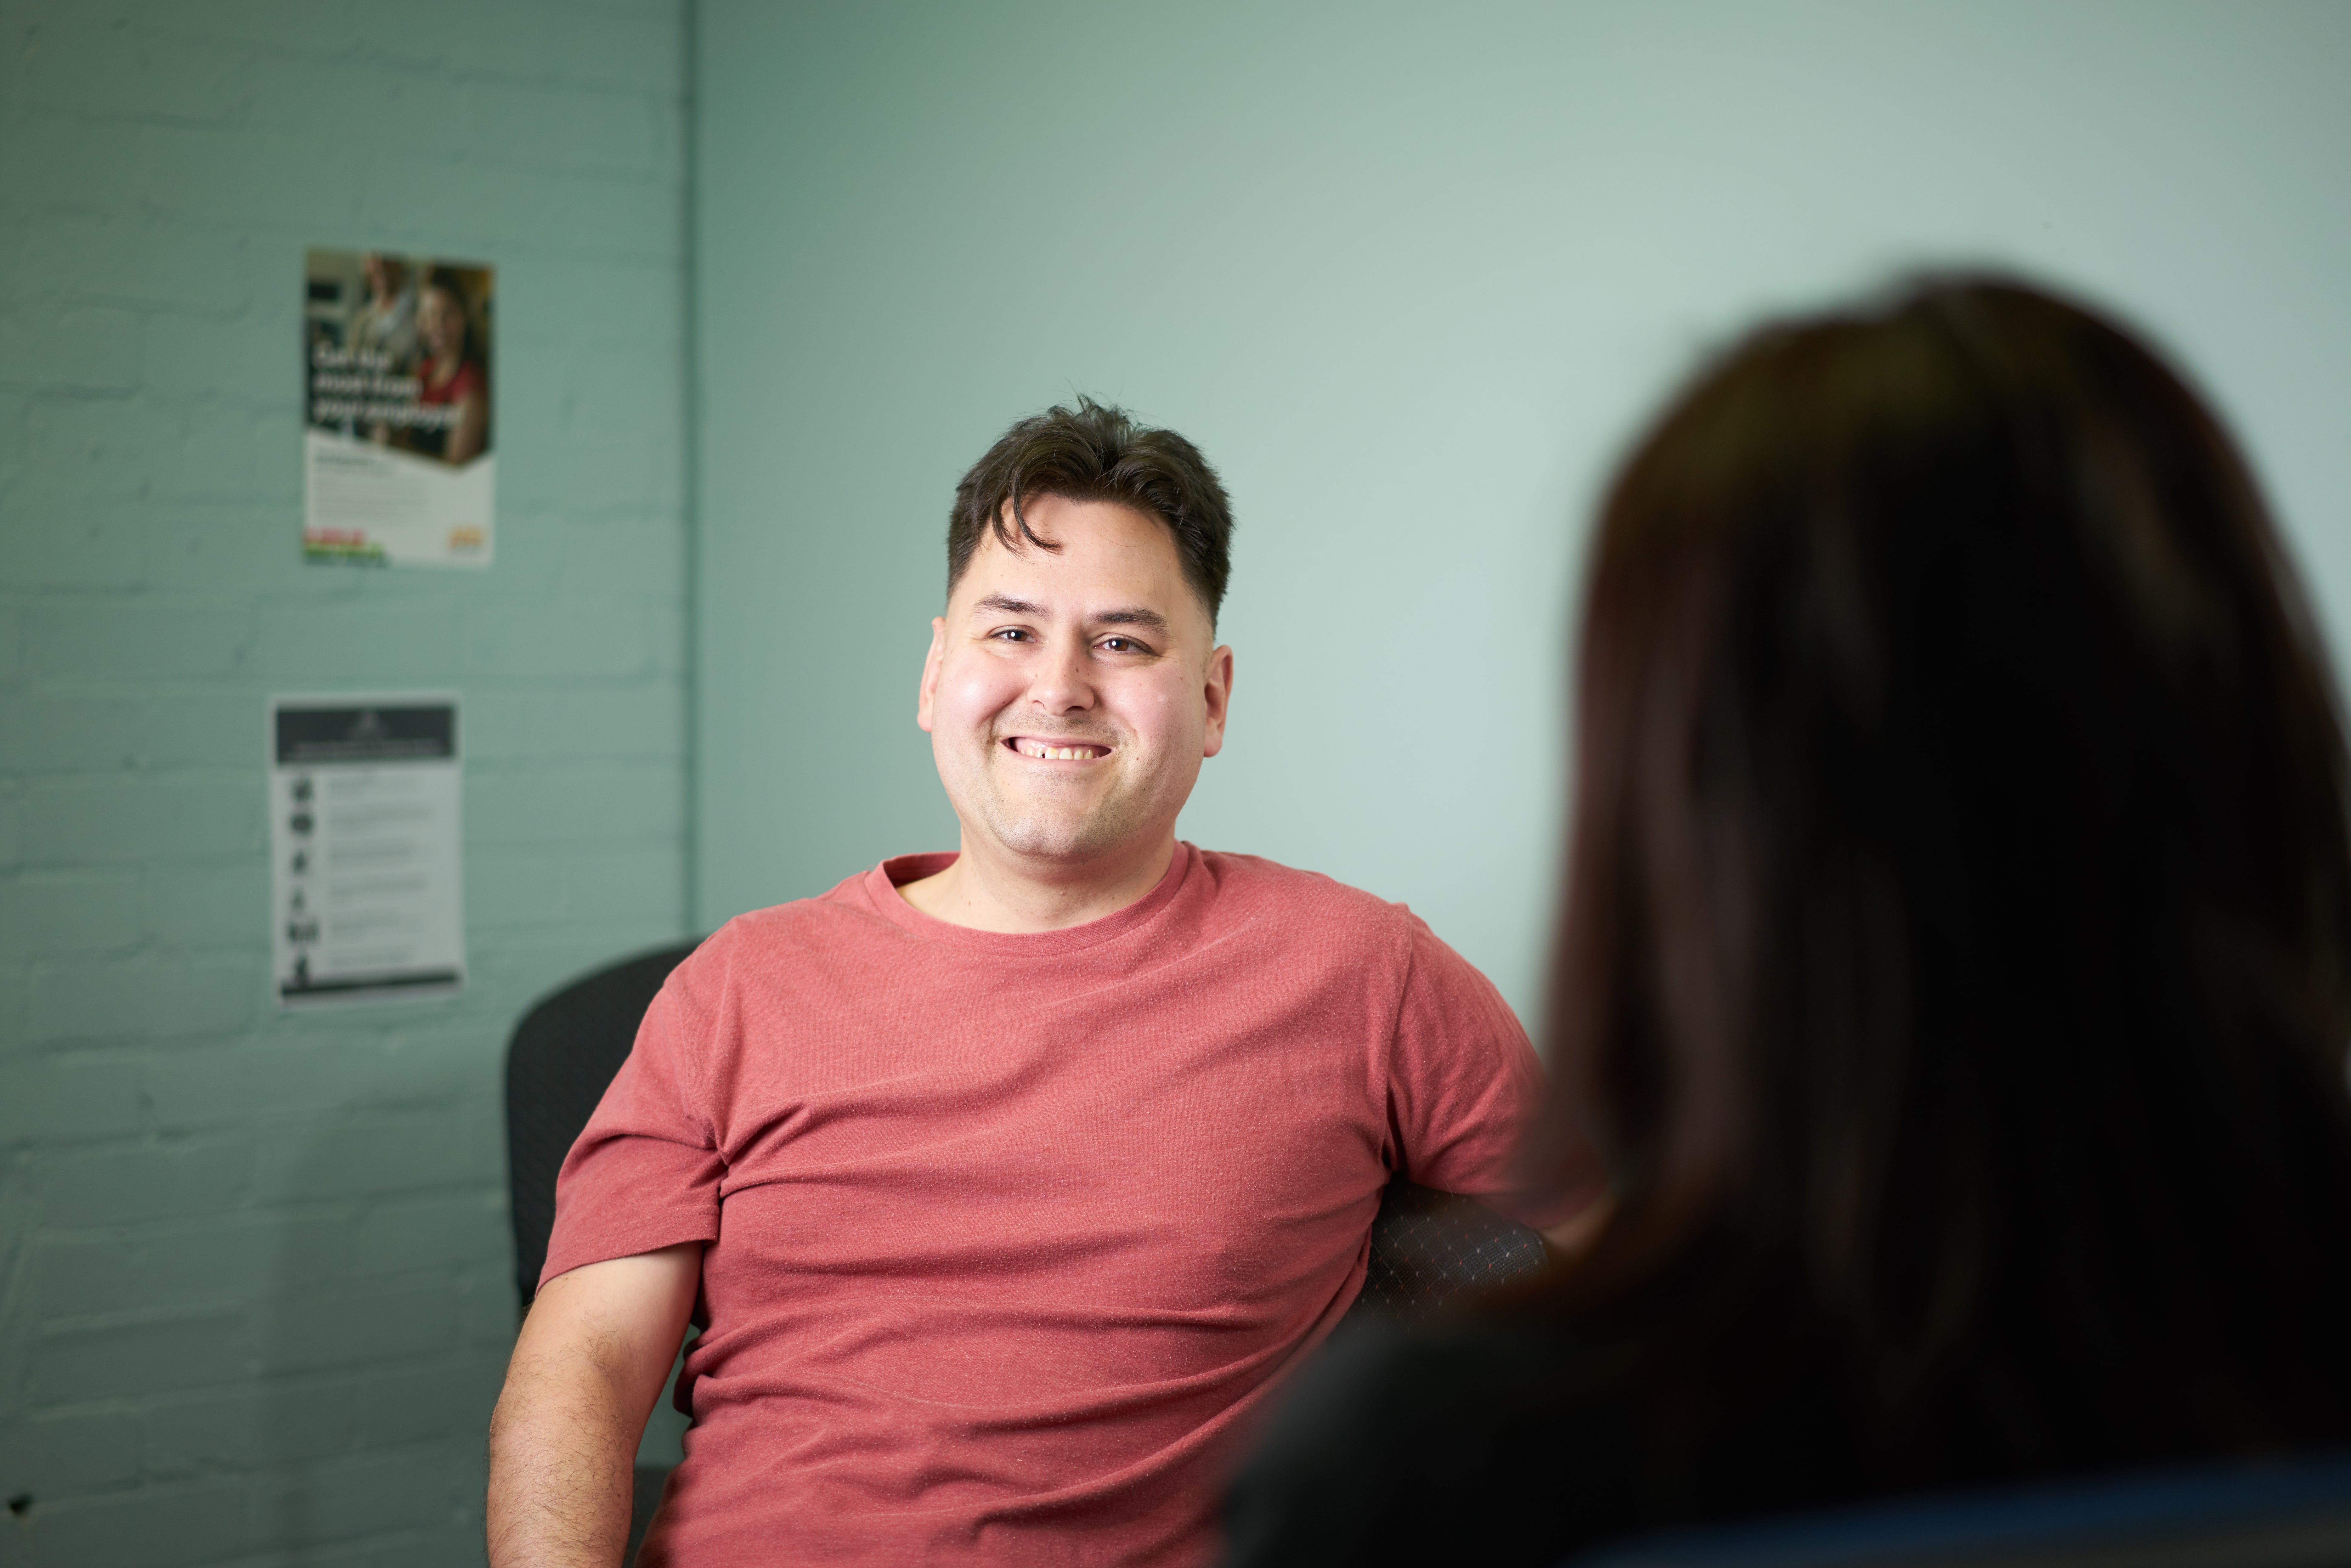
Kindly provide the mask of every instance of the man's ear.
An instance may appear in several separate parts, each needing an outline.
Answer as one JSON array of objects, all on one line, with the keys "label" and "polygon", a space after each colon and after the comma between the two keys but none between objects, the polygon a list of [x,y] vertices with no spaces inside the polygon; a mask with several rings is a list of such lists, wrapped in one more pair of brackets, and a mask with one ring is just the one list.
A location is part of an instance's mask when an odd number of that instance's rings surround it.
[{"label": "man's ear", "polygon": [[932,730],[934,701],[943,657],[945,622],[943,617],[934,617],[932,623],[932,637],[918,690],[917,725],[925,733]]},{"label": "man's ear", "polygon": [[1234,665],[1233,653],[1229,645],[1219,645],[1210,654],[1205,677],[1204,692],[1207,714],[1203,758],[1214,758],[1221,748],[1233,682]]}]

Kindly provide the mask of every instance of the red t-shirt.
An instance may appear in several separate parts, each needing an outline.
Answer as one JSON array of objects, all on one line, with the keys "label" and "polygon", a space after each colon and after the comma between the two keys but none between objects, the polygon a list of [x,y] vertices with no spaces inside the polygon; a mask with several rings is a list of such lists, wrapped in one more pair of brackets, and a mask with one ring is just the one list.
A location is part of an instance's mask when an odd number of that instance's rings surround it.
[{"label": "red t-shirt", "polygon": [[[1215,1508],[1238,1433],[1278,1375],[1330,1329],[1362,1285],[1371,1219],[1392,1171],[1444,1190],[1500,1197],[1509,1146],[1541,1092],[1541,1071],[1518,1022],[1491,986],[1407,911],[1321,876],[1182,845],[1155,891],[1108,918],[1046,935],[985,934],[925,917],[894,890],[950,862],[949,854],[897,858],[825,894],[735,919],[678,967],[649,1011],[632,1052],[565,1164],[545,1279],[593,1261],[704,1240],[700,1335],[681,1381],[695,1420],[641,1563],[706,1568],[825,1563],[1200,1563],[1216,1554]],[[1577,1206],[1503,1201],[1533,1224],[1555,1224]]]},{"label": "red t-shirt", "polygon": [[472,361],[465,361],[446,382],[435,386],[427,375],[420,379],[418,402],[430,405],[456,403],[483,390],[483,376],[479,366]]}]

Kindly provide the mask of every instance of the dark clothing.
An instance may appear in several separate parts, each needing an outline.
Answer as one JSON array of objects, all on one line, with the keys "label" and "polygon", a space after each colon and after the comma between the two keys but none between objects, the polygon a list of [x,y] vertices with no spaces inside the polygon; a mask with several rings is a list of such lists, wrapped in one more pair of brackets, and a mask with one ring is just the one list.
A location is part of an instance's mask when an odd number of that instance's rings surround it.
[{"label": "dark clothing", "polygon": [[1490,1313],[1482,1318],[1416,1333],[1377,1329],[1335,1349],[1306,1372],[1229,1494],[1227,1520],[1232,1566],[1474,1563],[1484,1568],[1549,1568],[1590,1545],[1648,1531],[1824,1507],[1890,1489],[1861,1456],[1836,1411],[1845,1405],[1830,1376],[1808,1375],[1796,1351],[1767,1380],[1787,1387],[1782,1416],[1734,1454],[1718,1440],[1677,1441],[1677,1425],[1709,1426],[1698,1399],[1636,1393],[1624,1374],[1646,1354],[1606,1334],[1565,1333],[1539,1315]]},{"label": "dark clothing", "polygon": [[2064,1371],[2052,1347],[2010,1336],[1959,1353],[1889,1418],[1840,1337],[1769,1289],[1719,1315],[1652,1297],[1633,1311],[1578,1319],[1528,1295],[1457,1322],[1413,1330],[1379,1329],[1336,1346],[1304,1372],[1228,1496],[1229,1568],[1473,1563],[1496,1568],[1557,1564],[1601,1542],[1655,1531],[1826,1509],[1871,1499],[1990,1487],[2206,1458],[2330,1447],[2351,1439],[2339,1391],[2330,1390],[2292,1424],[2248,1419],[2238,1433],[2142,1364],[2102,1387]]},{"label": "dark clothing", "polygon": [[1375,1329],[1338,1345],[1305,1370],[1228,1497],[1227,1521],[1230,1568],[1311,1568],[1320,1564],[1554,1564],[1578,1548],[1637,1529],[1645,1521],[1637,1478],[1638,1422],[1625,1406],[1589,1400],[1576,1347],[1524,1333],[1476,1324],[1437,1333]]}]

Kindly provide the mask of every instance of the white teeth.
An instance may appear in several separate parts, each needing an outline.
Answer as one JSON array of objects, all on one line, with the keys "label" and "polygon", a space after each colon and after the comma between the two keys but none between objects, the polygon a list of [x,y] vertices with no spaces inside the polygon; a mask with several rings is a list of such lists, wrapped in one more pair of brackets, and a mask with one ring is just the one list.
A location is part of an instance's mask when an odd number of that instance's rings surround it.
[{"label": "white teeth", "polygon": [[1021,755],[1036,759],[1051,760],[1093,760],[1099,754],[1095,748],[1089,747],[1055,747],[1024,740],[1019,743],[1018,747]]}]

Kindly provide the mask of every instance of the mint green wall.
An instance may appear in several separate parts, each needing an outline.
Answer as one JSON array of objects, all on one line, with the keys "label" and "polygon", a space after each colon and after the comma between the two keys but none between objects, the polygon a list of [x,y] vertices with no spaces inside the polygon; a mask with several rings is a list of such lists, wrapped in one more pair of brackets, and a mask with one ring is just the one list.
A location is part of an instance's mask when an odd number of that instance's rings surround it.
[{"label": "mint green wall", "polygon": [[[684,925],[684,55],[678,3],[283,5],[263,0],[0,0],[0,1497],[33,1500],[23,1517],[0,1512],[0,1563],[19,1566],[478,1563],[483,1430],[514,1330],[498,1075],[505,1035],[532,998],[587,965],[680,934]],[[464,693],[471,988],[462,1000],[277,1017],[267,1000],[269,892],[262,763],[267,692],[453,686]],[[299,561],[299,299],[307,246],[377,246],[488,259],[499,267],[497,564],[486,572],[308,568]]]},{"label": "mint green wall", "polygon": [[1810,300],[1921,261],[2009,262],[2115,302],[2183,353],[2251,442],[2343,641],[2351,629],[2351,5],[1992,3],[915,5],[821,8],[707,0],[700,18],[697,909],[700,923],[820,888],[886,853],[953,843],[912,698],[941,575],[939,532],[954,477],[1012,417],[1082,389],[1185,431],[1223,468],[1241,522],[1225,630],[1239,661],[1229,749],[1207,768],[1185,835],[1313,867],[1415,905],[1529,1012],[1538,999],[1562,770],[1561,698],[1571,564],[1605,460],[1674,376],[1760,308]]},{"label": "mint green wall", "polygon": [[[0,1496],[36,1500],[0,1523],[0,1562],[441,1563],[476,1555],[481,1426],[511,1333],[496,1081],[501,1040],[530,998],[583,966],[953,836],[911,709],[953,477],[1013,415],[1087,389],[1197,436],[1232,483],[1244,525],[1226,631],[1241,653],[1234,743],[1207,770],[1187,835],[1328,871],[1415,904],[1531,1009],[1553,847],[1565,603],[1582,519],[1608,455],[1670,378],[1760,307],[1806,300],[1924,258],[2014,261],[2119,302],[2184,352],[2250,440],[2342,641],[2351,633],[2351,6],[2088,5],[780,5],[674,0],[432,0],[387,9],[248,0],[0,0]],[[267,1011],[261,702],[272,689],[454,685],[467,695],[467,899],[475,988],[460,1003],[280,1019]],[[302,248],[321,243],[478,255],[500,266],[500,541],[489,573],[343,572],[298,563],[296,296]],[[696,296],[698,547],[686,538],[682,319]],[[702,79],[694,265],[682,229],[688,32]],[[699,594],[697,744],[685,747],[688,563]]]}]

